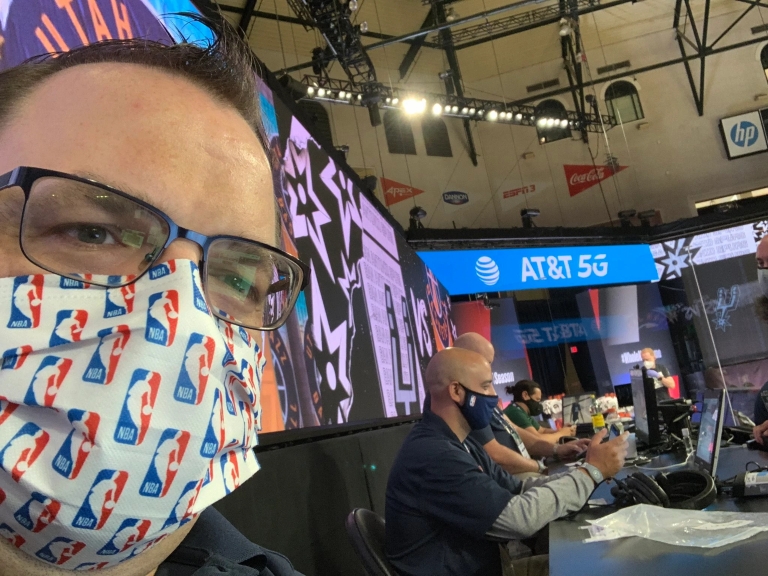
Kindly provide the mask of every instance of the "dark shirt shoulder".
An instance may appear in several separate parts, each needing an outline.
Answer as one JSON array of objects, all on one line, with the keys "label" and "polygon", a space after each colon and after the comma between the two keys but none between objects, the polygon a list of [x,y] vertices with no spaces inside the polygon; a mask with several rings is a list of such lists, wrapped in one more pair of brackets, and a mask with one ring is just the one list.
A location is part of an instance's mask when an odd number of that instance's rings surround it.
[{"label": "dark shirt shoulder", "polygon": [[253,543],[244,536],[214,508],[209,508],[202,512],[192,529],[183,541],[157,570],[156,576],[204,576],[224,574],[231,576],[303,576],[295,570],[289,560],[283,555],[263,548]]},{"label": "dark shirt shoulder", "polygon": [[768,420],[768,382],[766,382],[758,393],[755,403],[754,410],[754,416],[753,420],[757,426]]},{"label": "dark shirt shoulder", "polygon": [[395,460],[389,477],[386,494],[386,549],[388,557],[400,574],[411,576],[474,575],[483,576],[500,574],[498,544],[484,537],[513,495],[519,492],[519,483],[496,465],[478,442],[469,437],[462,443],[439,416],[429,411],[409,434]]}]

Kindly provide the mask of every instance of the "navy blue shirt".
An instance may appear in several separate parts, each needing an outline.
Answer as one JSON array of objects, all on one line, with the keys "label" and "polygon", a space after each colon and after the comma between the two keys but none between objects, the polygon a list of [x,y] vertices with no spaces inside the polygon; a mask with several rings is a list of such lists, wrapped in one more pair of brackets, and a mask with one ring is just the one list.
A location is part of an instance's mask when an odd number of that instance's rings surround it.
[{"label": "navy blue shirt", "polygon": [[522,455],[527,458],[531,457],[522,440],[516,430],[505,420],[505,416],[500,408],[495,407],[493,411],[491,422],[489,426],[483,429],[477,430],[473,430],[470,434],[471,437],[484,447],[491,440],[496,439],[498,443]]},{"label": "navy blue shirt", "polygon": [[757,426],[768,420],[768,382],[766,382],[761,389],[755,401],[754,414],[753,420]]},{"label": "navy blue shirt", "polygon": [[508,474],[493,462],[479,443],[469,437],[462,444],[442,418],[427,410],[405,440],[391,469],[386,492],[386,552],[390,561],[400,574],[410,576],[500,576],[501,568],[498,543],[487,539],[486,535],[513,495],[520,493],[521,483]]},{"label": "navy blue shirt", "polygon": [[202,512],[197,522],[183,541],[157,569],[156,576],[302,576],[299,572],[295,571],[289,560],[280,554],[262,548],[251,542],[240,533],[214,508],[209,508]]}]

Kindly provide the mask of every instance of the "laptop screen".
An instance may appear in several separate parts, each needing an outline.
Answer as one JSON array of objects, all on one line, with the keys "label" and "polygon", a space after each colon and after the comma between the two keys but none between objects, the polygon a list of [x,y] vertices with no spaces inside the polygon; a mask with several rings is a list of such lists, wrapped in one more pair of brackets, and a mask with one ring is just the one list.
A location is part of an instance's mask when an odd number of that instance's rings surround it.
[{"label": "laptop screen", "polygon": [[695,462],[698,467],[706,471],[714,478],[716,474],[716,470],[719,453],[720,442],[722,435],[724,416],[724,390],[709,390],[703,393],[702,405],[698,441],[695,454]]},{"label": "laptop screen", "polygon": [[582,394],[565,396],[563,399],[563,422],[564,426],[577,425],[587,423],[591,423],[591,418],[590,409],[595,396],[594,392]]}]

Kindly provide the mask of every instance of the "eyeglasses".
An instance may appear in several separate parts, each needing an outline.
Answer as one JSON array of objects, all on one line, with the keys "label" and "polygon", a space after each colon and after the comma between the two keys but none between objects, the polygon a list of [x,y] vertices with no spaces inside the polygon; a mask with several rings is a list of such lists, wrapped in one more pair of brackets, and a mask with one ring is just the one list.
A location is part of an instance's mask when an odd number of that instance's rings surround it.
[{"label": "eyeglasses", "polygon": [[[178,238],[190,240],[202,247],[201,279],[208,303],[215,316],[243,327],[262,330],[274,330],[284,323],[309,279],[309,268],[299,260],[266,244],[228,235],[207,236],[178,226],[162,211],[115,188],[87,179],[46,169],[20,167],[0,176],[0,192],[18,186],[24,194],[19,230],[19,239],[22,252],[29,261],[54,274],[108,288],[116,288],[131,284],[147,273],[171,242]],[[15,234],[15,230],[4,230],[0,219],[0,234]]]}]

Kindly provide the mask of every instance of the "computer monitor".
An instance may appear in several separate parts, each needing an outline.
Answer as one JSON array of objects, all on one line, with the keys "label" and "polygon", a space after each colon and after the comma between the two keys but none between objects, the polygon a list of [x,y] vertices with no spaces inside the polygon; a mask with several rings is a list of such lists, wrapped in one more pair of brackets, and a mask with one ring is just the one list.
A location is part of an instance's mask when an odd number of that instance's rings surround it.
[{"label": "computer monitor", "polygon": [[583,394],[569,395],[564,397],[562,402],[563,408],[563,425],[568,426],[582,424],[587,424],[592,422],[591,418],[590,409],[593,401],[595,397],[594,393],[585,393]]},{"label": "computer monitor", "polygon": [[630,384],[616,385],[615,384],[614,389],[619,407],[626,407],[633,406],[634,401],[633,400],[631,382]]},{"label": "computer monitor", "polygon": [[630,370],[630,374],[634,409],[636,438],[639,442],[652,446],[661,443],[661,435],[659,427],[659,416],[654,383],[653,379],[646,377],[646,368],[636,369]]},{"label": "computer monitor", "polygon": [[701,414],[699,433],[694,462],[698,468],[707,472],[714,478],[716,473],[720,445],[725,417],[724,402],[724,390],[706,390],[703,395],[703,406]]}]

